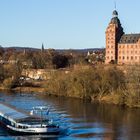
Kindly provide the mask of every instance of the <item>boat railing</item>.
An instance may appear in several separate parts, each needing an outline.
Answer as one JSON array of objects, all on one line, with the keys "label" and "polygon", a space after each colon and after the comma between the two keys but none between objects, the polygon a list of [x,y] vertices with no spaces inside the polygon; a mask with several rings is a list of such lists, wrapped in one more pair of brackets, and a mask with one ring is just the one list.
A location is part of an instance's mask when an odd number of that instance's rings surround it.
[{"label": "boat railing", "polygon": [[[35,115],[33,114],[39,115],[40,119],[40,123],[42,127],[43,125],[43,119],[46,118],[48,119],[49,111],[50,111],[50,107],[46,106],[36,106],[35,108],[34,106],[30,112],[30,115]],[[48,122],[48,123],[52,123],[52,120],[51,120],[49,121]]]}]

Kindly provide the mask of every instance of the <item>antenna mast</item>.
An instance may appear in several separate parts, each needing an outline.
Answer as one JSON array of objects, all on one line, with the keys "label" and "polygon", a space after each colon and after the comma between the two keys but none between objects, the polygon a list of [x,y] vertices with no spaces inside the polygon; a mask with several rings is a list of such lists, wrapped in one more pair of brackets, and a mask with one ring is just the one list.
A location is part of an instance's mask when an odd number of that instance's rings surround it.
[{"label": "antenna mast", "polygon": [[116,11],[116,1],[114,1],[114,7]]}]

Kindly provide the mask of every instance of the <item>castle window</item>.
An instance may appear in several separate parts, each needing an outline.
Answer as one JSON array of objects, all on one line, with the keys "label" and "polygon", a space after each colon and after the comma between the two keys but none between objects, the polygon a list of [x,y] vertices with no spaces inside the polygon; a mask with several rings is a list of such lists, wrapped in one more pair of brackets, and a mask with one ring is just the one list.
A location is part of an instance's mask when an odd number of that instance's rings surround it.
[{"label": "castle window", "polygon": [[111,54],[113,54],[113,51],[111,51]]},{"label": "castle window", "polygon": [[124,55],[123,57],[123,61],[125,59]]},{"label": "castle window", "polygon": [[134,52],[137,54],[137,51]]},{"label": "castle window", "polygon": [[119,59],[121,59],[121,56],[119,56]]},{"label": "castle window", "polygon": [[121,54],[121,51],[119,51],[119,54]]},{"label": "castle window", "polygon": [[129,60],[129,57],[127,55],[127,60]]},{"label": "castle window", "polygon": [[131,56],[131,60],[133,60],[133,56]]},{"label": "castle window", "polygon": [[110,47],[113,48],[113,46]]},{"label": "castle window", "polygon": [[111,59],[113,59],[113,56],[111,56]]}]

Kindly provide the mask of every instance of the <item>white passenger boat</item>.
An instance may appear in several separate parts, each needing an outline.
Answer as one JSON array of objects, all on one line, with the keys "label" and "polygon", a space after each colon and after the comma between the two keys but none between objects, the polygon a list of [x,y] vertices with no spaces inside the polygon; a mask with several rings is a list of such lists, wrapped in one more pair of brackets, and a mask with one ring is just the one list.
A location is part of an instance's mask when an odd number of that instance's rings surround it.
[{"label": "white passenger boat", "polygon": [[[32,134],[32,135],[41,134],[59,134],[60,132],[60,128],[49,119],[42,116],[43,112],[46,108],[44,107],[37,107],[32,110],[31,113],[29,113],[25,111],[17,109],[14,107],[10,105],[4,103],[0,103],[0,120],[1,124],[7,128],[8,132],[16,134],[23,134],[27,135]],[[41,115],[34,114],[35,111],[36,113],[36,109],[38,112],[39,110]]]}]

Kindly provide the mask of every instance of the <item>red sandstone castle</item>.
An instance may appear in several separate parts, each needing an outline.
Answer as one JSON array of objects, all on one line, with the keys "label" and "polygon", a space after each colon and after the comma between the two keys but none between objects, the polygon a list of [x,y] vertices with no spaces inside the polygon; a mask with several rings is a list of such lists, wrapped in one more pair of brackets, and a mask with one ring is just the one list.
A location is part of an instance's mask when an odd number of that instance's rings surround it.
[{"label": "red sandstone castle", "polygon": [[106,30],[106,50],[105,63],[107,64],[111,63],[124,64],[140,64],[140,34],[125,34],[121,25],[120,21],[118,17],[118,13],[115,9],[115,11],[113,11],[113,16],[110,23],[109,24]]}]

